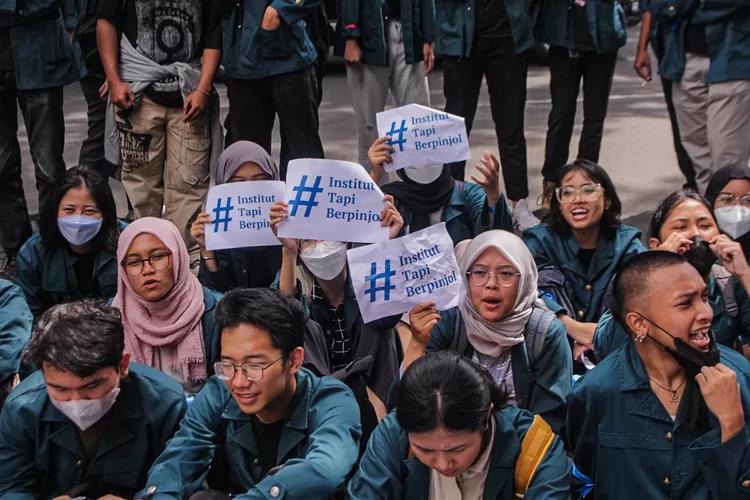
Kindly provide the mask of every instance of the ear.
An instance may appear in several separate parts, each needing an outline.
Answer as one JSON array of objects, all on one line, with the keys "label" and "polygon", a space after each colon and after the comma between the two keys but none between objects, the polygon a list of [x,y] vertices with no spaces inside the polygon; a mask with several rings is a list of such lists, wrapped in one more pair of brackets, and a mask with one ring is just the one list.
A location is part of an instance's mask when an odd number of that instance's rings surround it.
[{"label": "ear", "polygon": [[120,362],[120,372],[121,378],[126,378],[129,373],[129,365],[131,358],[131,354],[124,350],[122,358]]},{"label": "ear", "polygon": [[650,238],[649,241],[649,249],[652,250],[658,250],[661,244],[661,242],[656,238]]},{"label": "ear", "polygon": [[648,337],[650,329],[650,325],[640,314],[633,312],[628,312],[625,317],[625,321],[631,332],[637,337]]},{"label": "ear", "polygon": [[296,374],[302,366],[304,359],[304,348],[298,347],[289,354],[287,362],[289,363],[288,372],[291,375]]}]

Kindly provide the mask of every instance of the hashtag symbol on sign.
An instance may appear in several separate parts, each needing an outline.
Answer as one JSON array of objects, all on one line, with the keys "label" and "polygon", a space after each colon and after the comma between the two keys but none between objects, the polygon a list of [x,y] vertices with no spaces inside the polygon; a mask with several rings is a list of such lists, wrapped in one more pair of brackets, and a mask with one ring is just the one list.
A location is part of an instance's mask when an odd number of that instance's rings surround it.
[{"label": "hashtag symbol on sign", "polygon": [[[396,289],[395,285],[391,285],[391,277],[396,275],[396,271],[390,269],[390,259],[385,260],[385,268],[384,272],[380,273],[377,272],[377,262],[371,262],[371,274],[364,279],[370,282],[370,287],[366,291],[370,296],[370,302],[374,302],[377,297],[377,292],[383,292],[383,297],[385,301],[390,301],[390,291]],[[383,285],[379,287],[377,283],[381,280],[383,280]]]},{"label": "hashtag symbol on sign", "polygon": [[[314,200],[319,193],[323,192],[323,188],[319,188],[322,176],[316,176],[313,186],[307,186],[308,177],[307,175],[303,175],[299,186],[295,186],[292,190],[296,192],[296,197],[294,200],[290,200],[289,204],[293,206],[290,214],[292,217],[296,216],[297,210],[299,206],[305,207],[304,217],[309,217],[310,215],[311,209],[320,203]],[[307,200],[302,199],[306,193],[309,194]]]},{"label": "hashtag symbol on sign", "polygon": [[[399,151],[403,152],[404,149],[403,146],[407,141],[404,136],[408,129],[406,126],[406,120],[402,120],[400,128],[396,129],[396,122],[392,122],[391,130],[385,134],[391,137],[391,140],[386,143],[392,146],[396,145],[399,147]],[[398,135],[398,140],[394,140],[397,133]]]},{"label": "hashtag symbol on sign", "polygon": [[215,233],[219,231],[219,225],[223,223],[223,230],[225,233],[228,229],[228,223],[233,219],[230,216],[231,210],[234,208],[231,204],[231,197],[228,197],[226,206],[222,206],[222,198],[218,198],[216,207],[213,210],[215,215],[214,220],[214,231]]}]

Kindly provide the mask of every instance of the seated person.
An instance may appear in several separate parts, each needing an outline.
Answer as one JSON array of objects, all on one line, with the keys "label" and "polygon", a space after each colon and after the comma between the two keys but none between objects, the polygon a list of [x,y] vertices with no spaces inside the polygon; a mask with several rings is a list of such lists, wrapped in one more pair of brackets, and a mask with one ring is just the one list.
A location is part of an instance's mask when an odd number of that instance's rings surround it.
[{"label": "seated person", "polygon": [[574,354],[577,359],[583,350],[593,348],[593,338],[598,320],[611,304],[611,282],[620,267],[632,256],[646,250],[640,240],[640,230],[620,223],[621,203],[611,178],[601,166],[586,160],[578,160],[562,168],[555,187],[555,195],[551,199],[550,214],[545,223],[526,230],[522,236],[533,256],[539,271],[539,289],[547,295],[545,301],[564,323],[570,336],[575,342]]},{"label": "seated person", "polygon": [[568,399],[567,444],[573,453],[574,464],[573,473],[575,487],[586,498],[652,499],[656,498],[736,500],[750,498],[750,364],[741,355],[716,343],[710,335],[713,312],[706,300],[707,285],[695,268],[676,252],[650,251],[634,256],[620,271],[614,282],[614,316],[626,326],[631,338],[578,381]]},{"label": "seated person", "polygon": [[0,415],[0,497],[7,498],[104,497],[108,495],[128,499],[146,485],[147,472],[177,429],[188,405],[179,385],[161,372],[145,366],[130,362],[130,354],[124,349],[124,333],[118,310],[89,300],[55,306],[43,314],[36,326],[23,358],[24,362],[39,369],[14,389]]},{"label": "seated person", "polygon": [[[214,366],[216,376],[211,378],[194,400],[177,433],[149,473],[148,486],[136,498],[189,498],[199,492],[202,484],[210,471],[213,477],[224,475],[229,490],[215,497],[246,499],[254,498],[327,499],[341,488],[358,457],[360,432],[359,411],[355,398],[345,385],[331,377],[319,378],[301,366],[304,357],[303,340],[305,325],[305,313],[299,302],[277,290],[256,288],[229,291],[219,304],[216,316],[221,333],[221,358]],[[218,452],[226,453],[227,471],[210,470]]]},{"label": "seated person", "polygon": [[721,231],[740,244],[746,257],[750,256],[750,167],[740,164],[723,167],[715,171],[711,177],[706,189],[705,198],[712,210],[717,223]]},{"label": "seated person", "polygon": [[[396,408],[379,424],[371,438],[358,470],[348,486],[350,498],[360,500],[438,499],[443,500],[477,499],[510,500],[523,497],[533,499],[569,499],[569,468],[562,442],[542,419],[526,411],[507,406],[502,392],[487,371],[456,353],[444,351],[426,355],[415,361],[405,372],[398,386]],[[536,467],[522,472],[522,446],[528,446],[526,439],[537,439],[542,434],[547,447],[534,460]],[[547,432],[539,434],[529,431],[534,426]]]},{"label": "seated person", "polygon": [[17,272],[15,281],[23,291],[32,313],[37,317],[52,305],[88,298],[112,299],[117,289],[117,261],[115,256],[120,232],[126,226],[117,219],[115,200],[107,180],[90,167],[74,167],[66,172],[49,202],[40,207],[39,222],[39,232],[31,237],[22,247],[17,258]]},{"label": "seated person", "polygon": [[488,369],[496,383],[506,392],[508,404],[539,414],[546,420],[555,432],[559,432],[565,422],[565,399],[570,389],[572,377],[572,357],[564,326],[537,296],[537,269],[530,252],[521,239],[509,232],[494,230],[486,232],[467,242],[462,242],[456,249],[456,256],[466,288],[466,298],[457,308],[439,312],[432,309],[435,303],[427,302],[417,305],[410,313],[411,340],[406,350],[404,367],[426,352],[448,350],[455,351]]},{"label": "seated person", "polygon": [[[486,152],[480,163],[476,167],[483,177],[472,177],[474,184],[454,180],[447,166],[431,166],[409,167],[396,171],[401,181],[388,183],[382,187],[383,192],[393,197],[395,205],[406,223],[400,236],[415,232],[443,221],[455,245],[464,240],[473,238],[482,232],[491,229],[513,230],[513,220],[505,199],[499,188],[499,164],[497,158]],[[371,176],[377,184],[385,174],[384,164],[391,163],[392,146],[387,143],[389,137],[382,137],[373,144],[368,153],[371,166]]]},{"label": "seated person", "polygon": [[214,313],[221,294],[202,286],[197,278],[190,272],[188,251],[179,231],[170,221],[147,217],[136,220],[123,231],[118,245],[117,258],[120,264],[118,290],[112,304],[121,311],[125,334],[125,344],[134,361],[162,370],[180,383],[187,394],[196,394],[206,381],[212,365],[219,358],[220,335],[214,320]]},{"label": "seated person", "polygon": [[21,354],[30,337],[32,326],[33,318],[23,293],[19,287],[6,280],[0,279],[0,411],[13,385],[17,380],[17,376],[21,367]]},{"label": "seated person", "polygon": [[[273,283],[281,266],[281,246],[254,247],[212,251],[206,250],[205,235],[205,224],[213,222],[212,216],[205,212],[198,215],[191,228],[191,235],[200,247],[201,262],[198,277],[203,285],[220,292],[226,292],[234,288],[268,287]],[[273,160],[260,145],[247,141],[240,141],[232,144],[218,158],[215,175],[217,185],[236,182],[248,182],[262,180],[279,180],[279,171]]]}]

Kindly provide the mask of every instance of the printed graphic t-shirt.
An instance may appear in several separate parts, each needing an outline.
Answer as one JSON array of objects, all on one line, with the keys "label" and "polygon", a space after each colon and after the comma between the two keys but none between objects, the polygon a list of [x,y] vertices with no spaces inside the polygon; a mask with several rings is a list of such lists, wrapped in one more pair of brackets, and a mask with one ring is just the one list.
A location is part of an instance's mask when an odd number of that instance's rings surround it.
[{"label": "printed graphic t-shirt", "polygon": [[[108,0],[100,2],[98,17],[109,21],[121,31],[141,54],[160,64],[169,64],[175,62],[191,63],[200,60],[204,49],[222,49],[221,18],[212,1],[200,0]],[[169,107],[181,107],[183,102],[177,77],[172,77],[154,83],[145,91],[145,95],[157,103]]]}]

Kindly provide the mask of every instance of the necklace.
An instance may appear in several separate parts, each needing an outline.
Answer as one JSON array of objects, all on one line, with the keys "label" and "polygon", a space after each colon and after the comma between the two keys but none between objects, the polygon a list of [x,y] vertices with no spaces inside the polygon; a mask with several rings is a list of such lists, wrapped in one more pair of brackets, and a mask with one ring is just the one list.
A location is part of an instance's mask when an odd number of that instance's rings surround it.
[{"label": "necklace", "polygon": [[678,403],[679,399],[677,393],[682,387],[686,381],[686,377],[682,382],[674,391],[670,389],[665,387],[649,376],[649,379],[659,387],[664,390],[671,393],[670,403]]}]

